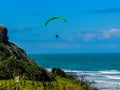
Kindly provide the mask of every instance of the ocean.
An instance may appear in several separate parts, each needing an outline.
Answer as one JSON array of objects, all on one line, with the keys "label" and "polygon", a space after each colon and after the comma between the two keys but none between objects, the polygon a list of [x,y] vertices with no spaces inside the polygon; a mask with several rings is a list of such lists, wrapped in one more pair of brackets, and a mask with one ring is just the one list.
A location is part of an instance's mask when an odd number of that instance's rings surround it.
[{"label": "ocean", "polygon": [[78,80],[81,75],[85,75],[86,76],[85,78],[90,82],[94,82],[90,85],[97,87],[102,90],[120,90],[120,54],[30,54],[29,56],[34,59],[37,64],[49,70],[52,68],[60,68],[64,70],[65,72],[69,73],[73,73],[78,76]]}]

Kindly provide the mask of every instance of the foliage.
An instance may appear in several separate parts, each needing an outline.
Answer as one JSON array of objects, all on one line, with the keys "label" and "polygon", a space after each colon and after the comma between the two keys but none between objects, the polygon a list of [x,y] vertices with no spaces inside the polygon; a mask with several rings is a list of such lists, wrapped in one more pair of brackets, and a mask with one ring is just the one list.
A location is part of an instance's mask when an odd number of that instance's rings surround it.
[{"label": "foliage", "polygon": [[[79,78],[79,79],[74,75],[67,75],[64,71],[59,68],[52,68],[52,74],[60,77],[64,77],[60,79],[64,80],[64,82],[67,81],[74,84],[78,85],[79,86],[83,86],[81,87],[85,90],[99,90],[97,88],[93,87],[91,87],[91,83],[87,80],[86,81],[86,76],[85,75],[81,75]],[[72,81],[73,82],[71,82],[71,81]],[[65,88],[65,87],[64,86],[64,88]]]},{"label": "foliage", "polygon": [[53,75],[57,75],[63,77],[67,77],[66,73],[62,70],[59,68],[52,68],[52,73]]},{"label": "foliage", "polygon": [[[72,79],[64,78],[57,76],[56,79],[58,81],[46,82],[42,82],[30,80],[26,80],[22,78],[20,78],[18,85],[19,85],[19,89],[22,90],[96,90],[94,89],[89,87],[88,89],[85,89],[84,86],[80,86],[79,83],[75,83],[77,82]],[[15,83],[14,79],[9,79],[11,80],[0,80],[0,90],[15,90]]]},{"label": "foliage", "polygon": [[18,47],[14,44],[10,42],[6,43],[8,44],[0,43],[0,61],[2,61],[9,58],[9,57],[13,56],[17,59],[15,60],[20,60],[31,63],[35,63],[31,58],[27,57],[27,56],[24,50]]},{"label": "foliage", "polygon": [[24,62],[21,60],[15,60],[13,56],[11,56],[11,57],[1,62],[0,63],[0,79],[9,79],[13,78],[17,75],[19,75],[24,78],[30,80],[45,81],[52,81],[50,80],[54,79],[51,75],[47,73],[47,72],[44,68],[40,67],[39,66],[35,64],[31,64],[28,62]]}]

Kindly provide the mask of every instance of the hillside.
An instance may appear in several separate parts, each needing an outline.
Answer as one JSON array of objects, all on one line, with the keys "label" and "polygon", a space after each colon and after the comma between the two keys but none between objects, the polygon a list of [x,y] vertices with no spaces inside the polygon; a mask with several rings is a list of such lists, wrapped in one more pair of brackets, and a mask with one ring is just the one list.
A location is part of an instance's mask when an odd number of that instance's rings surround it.
[{"label": "hillside", "polygon": [[6,43],[0,43],[0,61],[4,61],[6,59],[10,58],[11,56],[15,57],[13,58],[17,60],[23,60],[21,61],[32,63],[30,64],[35,64],[35,63],[32,59],[27,56],[24,50],[18,47],[18,46],[11,42],[7,42],[9,43],[4,44]]},{"label": "hillside", "polygon": [[2,26],[0,26],[0,78],[1,80],[5,79],[9,79],[13,78],[17,75],[18,75],[23,78],[26,79],[30,80],[43,81],[51,81],[53,79],[51,75],[43,68],[37,65],[33,60],[34,59],[29,58],[24,50],[19,47],[13,43],[9,41],[9,37],[7,36],[7,32],[8,32],[6,27]]}]

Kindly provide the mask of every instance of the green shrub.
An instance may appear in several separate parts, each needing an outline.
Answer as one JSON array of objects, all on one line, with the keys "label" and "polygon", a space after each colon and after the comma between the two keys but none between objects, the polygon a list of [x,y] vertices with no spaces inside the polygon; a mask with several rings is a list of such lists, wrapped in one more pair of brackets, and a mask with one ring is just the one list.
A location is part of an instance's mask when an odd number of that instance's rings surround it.
[{"label": "green shrub", "polygon": [[52,73],[53,75],[57,75],[63,77],[67,77],[66,73],[62,70],[59,68],[52,68]]},{"label": "green shrub", "polygon": [[0,77],[1,81],[3,79],[9,79],[13,78],[17,75],[21,75],[19,76],[22,77],[28,80],[45,81],[50,81],[54,79],[51,74],[50,76],[47,71],[43,68],[42,68],[35,64],[30,64],[29,62],[25,62],[21,60],[15,60],[15,59],[11,57],[11,58],[8,59],[1,62],[0,63]]}]

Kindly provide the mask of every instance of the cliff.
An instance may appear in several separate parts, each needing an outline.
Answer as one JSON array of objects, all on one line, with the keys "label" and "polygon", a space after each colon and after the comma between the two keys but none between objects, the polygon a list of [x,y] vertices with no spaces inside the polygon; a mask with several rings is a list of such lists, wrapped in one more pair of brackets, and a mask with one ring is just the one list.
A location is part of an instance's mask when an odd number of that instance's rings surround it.
[{"label": "cliff", "polygon": [[8,31],[6,27],[2,25],[0,25],[0,43],[7,43],[9,39],[9,37],[7,35]]},{"label": "cliff", "polygon": [[11,57],[12,56],[13,56],[15,60],[20,60],[26,62],[28,62],[32,64],[36,64],[35,63],[32,59],[27,56],[24,50],[18,47],[18,46],[11,42],[6,42],[8,43],[0,43],[0,61],[2,61]]},{"label": "cliff", "polygon": [[13,78],[17,75],[18,75],[23,78],[26,79],[30,80],[43,81],[50,81],[54,79],[45,69],[37,65],[33,60],[34,59],[29,58],[23,49],[22,49],[13,43],[9,41],[9,39],[7,35],[7,31],[8,32],[6,27],[2,26],[0,26],[0,79],[9,79]]}]

